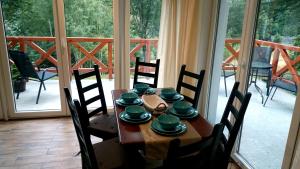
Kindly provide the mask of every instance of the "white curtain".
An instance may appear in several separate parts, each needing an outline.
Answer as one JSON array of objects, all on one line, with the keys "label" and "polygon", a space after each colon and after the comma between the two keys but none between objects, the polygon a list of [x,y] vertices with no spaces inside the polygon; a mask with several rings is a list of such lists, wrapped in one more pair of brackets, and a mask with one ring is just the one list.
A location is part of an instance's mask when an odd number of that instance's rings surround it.
[{"label": "white curtain", "polygon": [[175,87],[177,83],[178,78],[180,69],[182,64],[187,64],[187,70],[195,72],[197,69],[197,65],[199,58],[197,54],[197,43],[199,35],[199,6],[200,0],[164,0],[162,4],[162,11],[161,15],[160,34],[158,48],[158,56],[161,60],[161,65],[159,77],[159,87]]}]

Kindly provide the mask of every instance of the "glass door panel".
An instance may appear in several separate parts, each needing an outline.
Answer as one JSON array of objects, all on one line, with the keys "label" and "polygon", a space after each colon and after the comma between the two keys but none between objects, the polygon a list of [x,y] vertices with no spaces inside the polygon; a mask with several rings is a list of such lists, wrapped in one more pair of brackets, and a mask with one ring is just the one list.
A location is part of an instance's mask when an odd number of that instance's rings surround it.
[{"label": "glass door panel", "polygon": [[[114,89],[114,76],[113,65],[114,61],[113,52],[113,14],[112,12],[113,0],[88,0],[84,1],[70,0],[64,0],[65,13],[65,17],[67,38],[69,59],[71,63],[71,70],[77,69],[81,72],[87,72],[93,69],[93,65],[95,64],[99,65],[107,106],[112,107],[113,105],[110,91]],[[71,83],[73,97],[78,99],[78,93],[73,75]],[[88,79],[83,82],[84,86],[88,85],[95,82],[95,79]],[[93,90],[89,93],[87,93],[87,98],[93,97]],[[98,107],[96,102],[89,105],[92,107]]]},{"label": "glass door panel", "polygon": [[[160,24],[161,4],[161,0],[131,0],[130,3],[130,69],[131,71],[130,86],[131,89],[133,85],[133,79],[135,64],[136,57],[140,57],[142,61],[155,63],[157,56],[157,49],[159,33]],[[143,79],[139,79],[139,81],[143,81],[153,83],[153,78],[150,79],[144,78]],[[145,72],[152,72],[155,71],[145,67]],[[143,67],[140,68],[143,69]]]},{"label": "glass door panel", "polygon": [[[281,168],[291,120],[296,98],[295,90],[295,84],[299,84],[299,76],[300,40],[299,36],[300,30],[300,21],[299,14],[300,10],[298,1],[266,0],[262,0],[259,9],[254,46],[252,53],[252,67],[250,73],[248,92],[252,92],[252,97],[245,115],[238,152],[253,168],[260,169],[276,169]],[[254,66],[257,62],[271,65],[271,68],[264,67],[258,69]],[[271,90],[273,83],[275,87]],[[281,87],[276,90],[277,86]]]},{"label": "glass door panel", "polygon": [[[219,123],[223,114],[227,101],[236,78],[235,78],[238,65],[238,60],[240,44],[240,40],[242,35],[243,20],[244,16],[246,0],[224,0],[220,3],[222,4],[219,22],[220,27],[217,35],[220,46],[220,48],[216,48],[215,62],[217,62],[220,67],[219,69],[214,71],[218,76],[217,80],[220,82],[213,84],[219,84],[218,88],[219,88],[217,95],[218,99],[216,100],[214,99],[210,102],[217,102],[216,112],[215,123]],[[215,105],[214,103],[211,105]]]},{"label": "glass door panel", "polygon": [[54,75],[57,74],[57,69],[58,62],[56,52],[55,40],[52,5],[52,1],[25,0],[27,1],[2,1],[2,6],[3,18],[7,43],[7,47],[9,54],[12,83],[14,94],[14,101],[16,113],[54,111],[61,110],[60,94],[59,87],[59,77]]}]

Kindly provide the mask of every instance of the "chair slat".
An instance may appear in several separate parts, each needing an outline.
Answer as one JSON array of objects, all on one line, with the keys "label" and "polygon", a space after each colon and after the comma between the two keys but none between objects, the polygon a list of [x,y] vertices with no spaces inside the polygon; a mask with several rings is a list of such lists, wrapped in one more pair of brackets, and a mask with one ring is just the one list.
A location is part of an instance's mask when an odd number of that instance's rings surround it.
[{"label": "chair slat", "polygon": [[196,87],[191,85],[184,82],[183,81],[181,86],[191,90],[194,91],[197,89]]},{"label": "chair slat", "polygon": [[155,76],[155,74],[150,73],[138,72],[137,75],[148,77],[150,77],[154,78]]},{"label": "chair slat", "polygon": [[232,105],[229,105],[230,108],[229,108],[232,114],[234,115],[235,119],[239,118],[238,117],[238,112],[239,114],[238,110]]},{"label": "chair slat", "polygon": [[97,114],[98,113],[103,111],[103,107],[99,107],[97,108],[87,114],[89,115],[87,116],[91,117]]},{"label": "chair slat", "polygon": [[156,63],[140,62],[140,64],[139,62],[140,66],[154,67],[156,67]]},{"label": "chair slat", "polygon": [[243,94],[242,94],[238,91],[235,92],[236,97],[241,101],[239,102],[243,102],[244,98]]},{"label": "chair slat", "polygon": [[85,105],[88,105],[98,100],[100,100],[101,96],[100,95],[96,95],[98,96],[95,96],[87,100],[86,99]]},{"label": "chair slat", "polygon": [[90,71],[92,72],[89,72],[82,74],[79,75],[79,79],[83,79],[93,76],[95,76],[95,71]]},{"label": "chair slat", "polygon": [[227,130],[231,131],[233,127],[229,120],[227,118],[224,122],[224,125],[229,129]]},{"label": "chair slat", "polygon": [[95,83],[93,84],[92,84],[88,86],[87,86],[82,89],[84,93],[98,87],[98,85],[99,84]]},{"label": "chair slat", "polygon": [[192,77],[196,79],[200,79],[200,75],[199,74],[191,73],[193,72],[184,71],[183,75],[184,73],[184,75]]}]

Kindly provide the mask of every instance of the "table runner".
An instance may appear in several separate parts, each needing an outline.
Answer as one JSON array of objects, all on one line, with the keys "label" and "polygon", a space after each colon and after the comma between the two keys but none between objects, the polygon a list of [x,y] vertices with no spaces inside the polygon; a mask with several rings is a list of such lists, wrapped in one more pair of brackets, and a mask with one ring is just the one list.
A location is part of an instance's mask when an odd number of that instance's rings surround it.
[{"label": "table runner", "polygon": [[157,160],[161,160],[166,159],[169,147],[169,145],[170,141],[176,138],[179,138],[181,142],[181,145],[185,145],[193,143],[197,141],[201,140],[201,136],[198,133],[188,121],[183,121],[183,123],[187,125],[187,130],[184,134],[177,136],[163,136],[156,133],[151,129],[151,124],[153,120],[149,122],[148,123],[139,125],[142,134],[145,141],[145,157],[149,159]]}]

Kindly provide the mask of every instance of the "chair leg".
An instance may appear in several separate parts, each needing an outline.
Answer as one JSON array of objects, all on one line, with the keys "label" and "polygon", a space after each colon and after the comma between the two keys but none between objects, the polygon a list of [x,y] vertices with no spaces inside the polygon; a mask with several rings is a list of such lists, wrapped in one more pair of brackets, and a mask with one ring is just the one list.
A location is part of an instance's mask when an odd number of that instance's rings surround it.
[{"label": "chair leg", "polygon": [[42,81],[41,81],[39,89],[38,94],[36,101],[36,104],[38,104],[39,99],[41,91],[41,90],[43,83]]},{"label": "chair leg", "polygon": [[43,85],[44,90],[46,90],[46,88],[44,82],[44,81],[41,82]]},{"label": "chair leg", "polygon": [[278,87],[277,86],[271,98],[271,100],[272,100],[274,96],[276,91],[277,91]]},{"label": "chair leg", "polygon": [[269,91],[271,79],[272,74],[271,70],[269,70],[268,77],[266,85],[267,85],[266,88],[267,88],[267,92],[266,95],[269,96],[270,92]]},{"label": "chair leg", "polygon": [[[267,94],[267,97],[263,105],[264,107],[273,89],[273,87],[271,87],[269,94],[268,96]],[[275,93],[277,88],[276,88],[274,92]],[[274,94],[273,93],[273,95],[274,95]]]},{"label": "chair leg", "polygon": [[18,90],[16,99],[19,99],[19,96],[20,92]]}]

